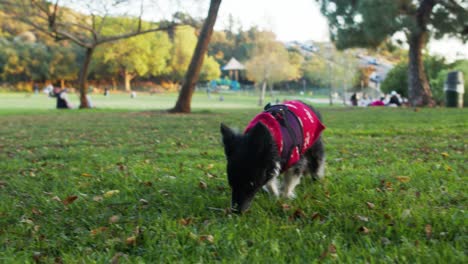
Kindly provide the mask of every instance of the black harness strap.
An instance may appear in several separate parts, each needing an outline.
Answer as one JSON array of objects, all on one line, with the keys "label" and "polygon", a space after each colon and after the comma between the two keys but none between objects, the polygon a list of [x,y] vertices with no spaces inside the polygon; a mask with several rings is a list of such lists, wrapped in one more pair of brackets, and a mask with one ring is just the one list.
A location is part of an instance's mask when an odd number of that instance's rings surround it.
[{"label": "black harness strap", "polygon": [[[272,115],[282,127],[286,128],[287,133],[292,142],[291,146],[284,146],[281,155],[281,166],[284,168],[288,162],[295,147],[301,150],[303,141],[298,139],[295,132],[291,125],[291,121],[287,116],[292,116],[297,126],[301,126],[297,116],[291,111],[290,111],[286,105],[276,105],[272,106],[269,104],[267,104],[264,109],[264,110]],[[299,129],[301,138],[302,140],[302,129]]]}]

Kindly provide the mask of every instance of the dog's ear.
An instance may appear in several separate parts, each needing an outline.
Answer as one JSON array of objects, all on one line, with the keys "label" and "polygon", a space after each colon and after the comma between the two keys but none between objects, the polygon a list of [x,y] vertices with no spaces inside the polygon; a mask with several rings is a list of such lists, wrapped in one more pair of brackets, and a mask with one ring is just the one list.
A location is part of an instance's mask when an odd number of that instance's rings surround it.
[{"label": "dog's ear", "polygon": [[248,132],[249,136],[249,146],[258,154],[256,155],[264,156],[266,153],[270,148],[272,144],[272,138],[266,126],[259,122]]},{"label": "dog's ear", "polygon": [[222,123],[220,125],[220,130],[222,135],[223,145],[224,143],[225,152],[226,156],[228,156],[232,153],[232,149],[234,144],[235,133],[229,127]]}]

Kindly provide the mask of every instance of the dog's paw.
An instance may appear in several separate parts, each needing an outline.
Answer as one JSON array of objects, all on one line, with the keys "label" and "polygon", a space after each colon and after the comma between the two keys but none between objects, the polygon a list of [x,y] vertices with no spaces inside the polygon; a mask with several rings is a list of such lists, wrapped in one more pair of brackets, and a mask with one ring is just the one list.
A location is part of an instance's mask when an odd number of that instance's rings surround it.
[{"label": "dog's paw", "polygon": [[290,199],[295,199],[297,197],[295,193],[293,192],[290,192],[286,193],[282,193],[282,197]]},{"label": "dog's paw", "polygon": [[276,188],[271,188],[271,186],[263,186],[262,189],[269,194],[274,196],[275,197],[279,197],[279,194]]}]

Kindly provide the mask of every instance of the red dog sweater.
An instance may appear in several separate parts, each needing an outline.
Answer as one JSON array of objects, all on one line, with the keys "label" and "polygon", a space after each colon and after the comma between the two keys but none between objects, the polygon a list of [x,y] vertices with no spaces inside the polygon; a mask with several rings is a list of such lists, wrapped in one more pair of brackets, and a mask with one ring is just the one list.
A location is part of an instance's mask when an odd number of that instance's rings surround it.
[{"label": "red dog sweater", "polygon": [[299,161],[300,155],[305,153],[315,142],[319,137],[321,133],[325,128],[316,115],[310,108],[300,101],[287,101],[283,104],[271,106],[267,105],[264,111],[256,116],[248,125],[244,133],[246,133],[259,122],[266,126],[273,138],[277,146],[281,159],[281,170],[285,171]]}]

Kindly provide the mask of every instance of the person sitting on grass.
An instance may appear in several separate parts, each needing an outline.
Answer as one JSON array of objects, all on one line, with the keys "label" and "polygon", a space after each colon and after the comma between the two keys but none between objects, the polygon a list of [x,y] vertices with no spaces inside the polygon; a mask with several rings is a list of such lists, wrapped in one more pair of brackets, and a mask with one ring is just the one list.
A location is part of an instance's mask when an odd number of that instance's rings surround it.
[{"label": "person sitting on grass", "polygon": [[384,99],[386,98],[382,97],[378,100],[374,101],[370,104],[368,105],[371,106],[385,106]]},{"label": "person sitting on grass", "polygon": [[401,104],[399,96],[396,92],[397,91],[393,91],[392,90],[391,95],[388,105],[392,107],[397,107],[401,106]]},{"label": "person sitting on grass", "polygon": [[50,97],[56,97],[57,99],[56,108],[59,109],[68,109],[72,108],[71,104],[69,102],[67,97],[67,93],[66,89],[62,89],[58,86],[53,86],[53,89],[51,93],[50,92]]}]

